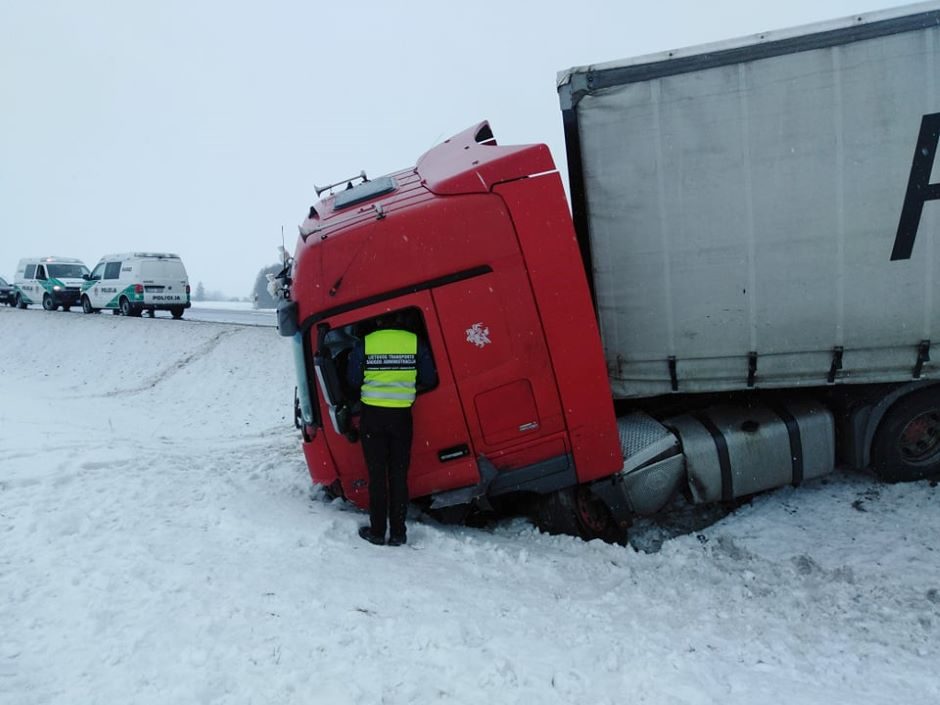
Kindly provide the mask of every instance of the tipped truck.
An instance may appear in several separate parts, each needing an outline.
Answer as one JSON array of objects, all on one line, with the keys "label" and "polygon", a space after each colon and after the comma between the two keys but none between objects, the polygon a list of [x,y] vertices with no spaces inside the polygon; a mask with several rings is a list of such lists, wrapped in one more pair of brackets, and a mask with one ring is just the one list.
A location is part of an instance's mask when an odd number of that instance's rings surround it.
[{"label": "tipped truck", "polygon": [[887,481],[912,480],[940,473],[940,396],[930,344],[940,336],[940,249],[934,241],[940,224],[940,184],[931,182],[940,131],[940,3],[935,2],[739,40],[562,72],[558,85],[568,152],[571,211],[554,160],[544,145],[499,146],[485,121],[430,150],[410,168],[370,181],[365,174],[321,189],[301,228],[295,251],[279,278],[279,331],[294,340],[298,383],[295,413],[312,479],[365,508],[368,500],[367,473],[357,435],[359,401],[344,381],[347,354],[377,316],[397,311],[429,343],[440,382],[417,396],[409,486],[412,498],[454,516],[524,498],[545,530],[621,542],[633,516],[657,513],[680,491],[694,502],[729,502],[768,489],[820,477],[838,466],[873,469]]}]

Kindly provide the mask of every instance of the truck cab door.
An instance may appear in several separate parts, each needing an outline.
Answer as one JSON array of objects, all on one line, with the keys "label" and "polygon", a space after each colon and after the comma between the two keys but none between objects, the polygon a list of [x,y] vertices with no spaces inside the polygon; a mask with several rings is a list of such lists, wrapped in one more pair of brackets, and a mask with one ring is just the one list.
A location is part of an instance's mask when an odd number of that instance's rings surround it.
[{"label": "truck cab door", "polygon": [[408,480],[411,497],[418,497],[477,484],[480,479],[471,440],[453,376],[447,362],[446,351],[429,291],[422,291],[331,317],[320,322],[309,331],[311,347],[314,352],[314,369],[323,424],[322,430],[346,497],[361,507],[368,506],[368,475],[358,434],[361,404],[346,382],[346,362],[364,324],[379,315],[406,310],[420,314],[422,329],[419,333],[428,345],[435,362],[438,384],[430,390],[420,391],[413,407],[414,434]]},{"label": "truck cab door", "polygon": [[[570,448],[549,352],[527,276],[521,259],[501,261],[499,270],[434,289],[433,296],[460,399],[477,454],[485,456],[498,470],[510,470],[551,460],[554,473],[574,469],[569,457]],[[518,488],[539,491],[537,487]]]}]

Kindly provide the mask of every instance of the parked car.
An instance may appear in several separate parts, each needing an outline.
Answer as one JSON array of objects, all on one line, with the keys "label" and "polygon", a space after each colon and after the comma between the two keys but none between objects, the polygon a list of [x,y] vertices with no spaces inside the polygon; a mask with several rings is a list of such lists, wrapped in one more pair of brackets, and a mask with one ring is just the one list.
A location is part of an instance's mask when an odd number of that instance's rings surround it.
[{"label": "parked car", "polygon": [[14,287],[1,277],[0,278],[0,304],[5,303],[10,306],[14,306],[15,302],[15,296]]}]

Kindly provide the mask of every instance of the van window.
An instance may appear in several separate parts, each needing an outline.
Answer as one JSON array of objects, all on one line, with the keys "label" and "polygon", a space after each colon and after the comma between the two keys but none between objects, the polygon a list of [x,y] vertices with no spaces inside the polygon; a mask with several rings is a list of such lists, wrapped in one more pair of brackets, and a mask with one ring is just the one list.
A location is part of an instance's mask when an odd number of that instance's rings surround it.
[{"label": "van window", "polygon": [[116,262],[110,262],[106,264],[104,272],[104,279],[118,279],[120,276],[121,266],[122,262],[118,261]]},{"label": "van window", "polygon": [[26,266],[24,277],[26,279],[34,279],[36,272],[36,264],[31,264]]},{"label": "van window", "polygon": [[187,279],[187,275],[181,260],[177,259],[146,259],[141,262],[141,278],[145,280],[175,280],[182,281]]},{"label": "van window", "polygon": [[90,280],[100,281],[102,278],[105,266],[105,263],[99,263],[95,268],[90,276]]}]

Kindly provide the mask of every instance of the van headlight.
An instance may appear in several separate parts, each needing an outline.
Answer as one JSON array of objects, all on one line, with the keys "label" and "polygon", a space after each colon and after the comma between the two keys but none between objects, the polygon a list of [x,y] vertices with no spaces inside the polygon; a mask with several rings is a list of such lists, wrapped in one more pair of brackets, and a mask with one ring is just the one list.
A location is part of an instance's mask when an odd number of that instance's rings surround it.
[{"label": "van headlight", "polygon": [[54,285],[53,287],[53,291],[60,291],[62,287],[58,286],[59,285]]}]

